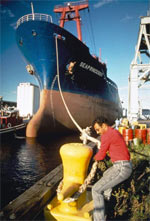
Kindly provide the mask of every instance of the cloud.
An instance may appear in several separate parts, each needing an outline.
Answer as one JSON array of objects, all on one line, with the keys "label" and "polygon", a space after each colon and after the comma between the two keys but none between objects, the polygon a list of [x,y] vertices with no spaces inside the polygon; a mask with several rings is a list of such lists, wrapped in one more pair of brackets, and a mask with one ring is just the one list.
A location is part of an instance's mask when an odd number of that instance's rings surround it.
[{"label": "cloud", "polygon": [[148,83],[146,84],[144,84],[139,90],[139,95],[140,101],[142,108],[150,108],[150,84]]},{"label": "cloud", "polygon": [[142,85],[141,90],[143,89],[144,90],[150,90],[150,83],[146,83]]},{"label": "cloud", "polygon": [[126,22],[134,18],[128,15],[125,16],[125,17],[121,19],[122,22]]},{"label": "cloud", "polygon": [[16,30],[16,20],[15,22],[10,24],[11,27],[15,30]]},{"label": "cloud", "polygon": [[10,8],[7,12],[9,17],[12,18],[16,16],[11,12]]},{"label": "cloud", "polygon": [[4,6],[5,7],[1,7],[0,12],[2,16],[1,17],[2,20],[7,21],[10,26],[14,29],[16,29],[16,26],[15,15],[11,10]]},{"label": "cloud", "polygon": [[142,108],[146,109],[150,109],[150,102],[149,104],[150,97],[148,95],[144,94],[142,96],[141,94],[139,101],[140,99],[140,104]]},{"label": "cloud", "polygon": [[100,0],[100,1],[95,4],[94,3],[94,8],[99,8],[107,4],[109,4],[113,2],[116,2],[118,0]]},{"label": "cloud", "polygon": [[122,106],[125,108],[129,107],[128,106],[128,85],[125,85],[121,87],[118,87],[119,95],[120,99],[122,103]]},{"label": "cloud", "polygon": [[5,9],[7,8],[2,9],[1,7],[1,14],[6,16],[7,17],[11,18],[15,17],[15,16],[10,9]]},{"label": "cloud", "polygon": [[128,89],[128,85],[126,86],[118,87],[118,90],[121,91],[127,91]]},{"label": "cloud", "polygon": [[1,7],[0,11],[1,15],[1,20],[3,21],[7,21],[12,28],[13,26],[13,29],[15,29],[15,25],[14,22],[15,16],[13,12],[9,9],[6,7]]},{"label": "cloud", "polygon": [[16,90],[14,91],[12,91],[11,94],[17,94]]},{"label": "cloud", "polygon": [[[144,108],[150,108],[150,84],[148,83],[144,84],[141,89],[140,87],[138,91],[139,100],[141,104],[141,107]],[[119,87],[118,88],[120,99],[122,102],[123,100],[123,107],[127,108],[128,106],[128,85],[123,85],[125,86]]]}]

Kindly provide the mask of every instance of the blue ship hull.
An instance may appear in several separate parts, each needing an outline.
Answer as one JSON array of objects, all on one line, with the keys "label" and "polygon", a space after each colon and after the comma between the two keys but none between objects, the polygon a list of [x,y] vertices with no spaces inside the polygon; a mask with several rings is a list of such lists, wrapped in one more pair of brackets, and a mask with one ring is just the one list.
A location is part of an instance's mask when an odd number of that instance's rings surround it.
[{"label": "blue ship hull", "polygon": [[[48,132],[64,132],[66,129],[71,130],[76,130],[76,128],[68,117],[65,109],[60,97],[58,84],[56,74],[57,76],[56,41],[56,37],[57,35],[59,67],[59,73],[61,88],[67,103],[70,107],[74,118],[77,119],[81,127],[84,127],[92,123],[92,122],[97,115],[103,115],[109,119],[110,123],[113,123],[116,118],[120,117],[122,112],[117,88],[116,84],[107,77],[106,66],[91,55],[87,46],[66,30],[50,22],[37,20],[29,20],[19,24],[16,31],[17,43],[28,65],[32,66],[32,72],[38,81],[41,92],[41,98],[39,111],[37,112],[37,116],[34,116],[28,128],[27,136],[38,136],[41,134]],[[76,62],[71,73],[67,70],[70,62]],[[83,111],[86,111],[86,117]],[[61,112],[64,115],[60,117]],[[58,109],[60,112],[58,115]],[[49,119],[49,124],[47,119]],[[34,132],[34,127],[36,131]]]}]

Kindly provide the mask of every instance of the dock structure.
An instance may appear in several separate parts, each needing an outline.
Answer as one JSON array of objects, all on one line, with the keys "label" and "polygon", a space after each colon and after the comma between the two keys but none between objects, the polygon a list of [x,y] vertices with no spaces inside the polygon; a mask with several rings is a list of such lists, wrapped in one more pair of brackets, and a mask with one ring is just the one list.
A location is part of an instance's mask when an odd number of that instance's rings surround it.
[{"label": "dock structure", "polygon": [[128,87],[128,117],[130,121],[130,122],[137,121],[139,117],[140,112],[139,109],[139,88],[143,86],[145,82],[150,81],[150,16],[143,16],[145,17],[141,17],[141,19],[138,37],[137,43],[135,51],[135,55],[133,60],[131,63],[130,67],[130,71]]},{"label": "dock structure", "polygon": [[0,220],[28,220],[32,220],[36,218],[43,209],[44,207],[54,195],[58,184],[62,178],[62,165],[60,165],[57,167],[48,174],[43,178],[36,183],[22,194],[3,208],[0,212]]}]

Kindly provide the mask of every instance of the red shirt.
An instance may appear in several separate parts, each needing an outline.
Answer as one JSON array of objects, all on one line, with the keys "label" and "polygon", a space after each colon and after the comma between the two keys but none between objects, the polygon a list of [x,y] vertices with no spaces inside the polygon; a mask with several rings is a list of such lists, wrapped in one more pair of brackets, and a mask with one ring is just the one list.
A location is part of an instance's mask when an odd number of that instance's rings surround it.
[{"label": "red shirt", "polygon": [[96,155],[94,157],[95,160],[103,160],[105,157],[108,150],[112,162],[124,160],[130,160],[130,155],[127,147],[123,137],[122,136],[118,131],[110,127],[108,127],[108,129],[105,133],[101,135],[101,145],[100,149]]}]

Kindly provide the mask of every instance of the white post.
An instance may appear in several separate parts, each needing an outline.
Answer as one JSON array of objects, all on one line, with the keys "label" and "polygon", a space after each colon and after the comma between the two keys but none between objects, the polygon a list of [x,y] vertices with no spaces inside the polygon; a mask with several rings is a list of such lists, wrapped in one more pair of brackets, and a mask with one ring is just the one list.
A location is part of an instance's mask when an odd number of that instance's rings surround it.
[{"label": "white post", "polygon": [[130,71],[129,82],[129,91],[128,100],[129,98],[128,105],[128,117],[130,121],[137,121],[139,112],[139,106],[138,89],[138,70],[135,66],[131,67]]}]

